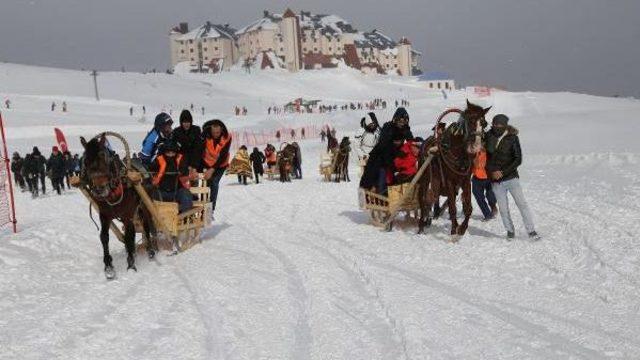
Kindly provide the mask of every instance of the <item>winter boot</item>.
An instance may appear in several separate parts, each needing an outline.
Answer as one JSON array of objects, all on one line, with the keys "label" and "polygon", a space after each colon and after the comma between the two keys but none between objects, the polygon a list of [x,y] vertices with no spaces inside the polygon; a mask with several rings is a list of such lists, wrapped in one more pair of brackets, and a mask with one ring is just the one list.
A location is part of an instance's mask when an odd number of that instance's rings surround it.
[{"label": "winter boot", "polygon": [[537,241],[541,240],[541,236],[535,231],[534,231],[528,234],[531,241]]}]

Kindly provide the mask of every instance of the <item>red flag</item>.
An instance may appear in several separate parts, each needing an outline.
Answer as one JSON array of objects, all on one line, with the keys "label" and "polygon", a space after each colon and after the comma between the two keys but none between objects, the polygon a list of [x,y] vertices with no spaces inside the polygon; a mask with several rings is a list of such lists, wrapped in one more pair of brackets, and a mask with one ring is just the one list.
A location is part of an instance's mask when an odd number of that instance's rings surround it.
[{"label": "red flag", "polygon": [[61,152],[67,152],[68,150],[67,142],[63,133],[59,128],[54,128],[54,130],[57,142],[60,148]]}]

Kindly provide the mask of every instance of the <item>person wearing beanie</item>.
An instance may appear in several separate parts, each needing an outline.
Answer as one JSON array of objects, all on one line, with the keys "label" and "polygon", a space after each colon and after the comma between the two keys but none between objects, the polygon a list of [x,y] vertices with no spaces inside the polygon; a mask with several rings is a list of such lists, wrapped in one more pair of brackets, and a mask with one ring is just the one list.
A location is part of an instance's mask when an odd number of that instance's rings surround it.
[{"label": "person wearing beanie", "polygon": [[508,193],[511,195],[522,216],[524,224],[530,239],[539,241],[540,237],[535,230],[531,212],[525,199],[519,179],[518,167],[522,164],[522,154],[518,136],[519,132],[515,127],[509,125],[509,118],[502,113],[493,118],[491,130],[487,133],[486,144],[487,160],[486,171],[492,182],[492,189],[495,196],[502,221],[507,233],[507,240],[515,238],[515,229],[510,215],[508,203]]},{"label": "person wearing beanie", "polygon": [[60,195],[65,186],[63,182],[65,175],[65,165],[64,158],[62,154],[57,146],[52,146],[52,153],[50,157],[47,161],[47,173],[50,178],[51,183],[54,190]]},{"label": "person wearing beanie", "polygon": [[360,182],[360,187],[369,190],[374,189],[377,193],[382,194],[386,193],[387,181],[386,169],[392,168],[396,154],[397,148],[394,148],[393,139],[412,140],[413,136],[409,124],[409,115],[405,108],[400,107],[396,111],[391,121],[384,124],[381,130],[378,142],[371,151]]},{"label": "person wearing beanie", "polygon": [[160,144],[170,137],[173,121],[169,114],[162,112],[157,115],[154,122],[154,128],[148,132],[143,141],[141,150],[138,156],[143,165],[147,166],[152,162],[155,157]]},{"label": "person wearing beanie", "polygon": [[201,128],[193,124],[193,120],[191,112],[185,109],[180,113],[180,126],[174,129],[170,137],[180,145],[180,152],[183,156],[191,172],[196,172],[202,170],[202,143],[203,145]]},{"label": "person wearing beanie", "polygon": [[161,144],[159,150],[159,154],[150,165],[149,170],[153,173],[152,184],[157,191],[152,192],[153,197],[157,200],[162,201],[177,202],[179,205],[179,212],[182,213],[189,210],[193,207],[193,197],[188,189],[190,185],[188,165],[183,156],[179,152],[180,147],[175,141],[168,139]]},{"label": "person wearing beanie", "polygon": [[38,178],[40,181],[43,195],[46,194],[46,187],[45,183],[46,169],[47,160],[42,155],[37,146],[34,146],[31,156],[33,184],[35,184],[36,189],[35,193],[37,197],[37,188]]},{"label": "person wearing beanie", "polygon": [[370,153],[378,142],[380,135],[380,127],[375,113],[371,112],[367,114],[367,116],[362,118],[360,123],[363,130],[361,134],[355,137],[359,141],[357,149],[359,153],[358,155],[360,160],[365,162],[368,158]]}]

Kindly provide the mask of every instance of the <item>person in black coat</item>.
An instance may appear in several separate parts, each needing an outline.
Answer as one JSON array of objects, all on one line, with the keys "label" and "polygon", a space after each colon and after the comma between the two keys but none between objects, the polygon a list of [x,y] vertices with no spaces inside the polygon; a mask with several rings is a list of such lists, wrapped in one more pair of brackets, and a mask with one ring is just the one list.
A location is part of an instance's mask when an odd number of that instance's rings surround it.
[{"label": "person in black coat", "polygon": [[386,191],[386,173],[387,169],[392,168],[397,149],[393,144],[394,140],[410,140],[414,138],[409,125],[409,115],[405,108],[400,107],[396,111],[392,120],[384,124],[380,132],[380,137],[377,144],[371,151],[360,182],[360,187],[368,190],[374,188],[377,193],[384,194]]},{"label": "person in black coat", "polygon": [[64,178],[66,179],[67,188],[70,189],[70,177],[74,176],[75,162],[70,152],[68,151],[67,151],[63,153],[65,168],[65,174]]},{"label": "person in black coat", "polygon": [[25,185],[25,178],[23,177],[23,173],[24,161],[17,152],[14,152],[11,163],[11,170],[14,176],[14,180],[16,184],[20,187],[22,191],[25,191],[26,186]]},{"label": "person in black coat", "polygon": [[47,162],[47,171],[51,181],[52,186],[59,195],[64,188],[63,180],[66,174],[65,163],[62,153],[59,150],[57,146],[53,146],[51,155]]},{"label": "person in black coat", "polygon": [[540,240],[539,236],[535,230],[532,214],[525,199],[519,180],[518,168],[522,163],[522,153],[518,136],[518,130],[508,124],[509,119],[506,115],[501,114],[494,116],[491,130],[487,133],[486,140],[487,159],[486,170],[489,177],[492,181],[492,189],[495,195],[503,224],[507,232],[507,239],[512,240],[515,236],[515,228],[509,212],[508,201],[508,193],[511,195],[522,216],[524,224],[530,238],[534,240]]},{"label": "person in black coat", "polygon": [[[31,155],[31,160],[33,163],[33,174],[36,187],[39,179],[41,184],[42,190],[42,195],[46,194],[45,178],[46,170],[46,165],[47,161],[43,155],[39,151],[38,147],[33,147],[33,151]],[[36,197],[37,195],[37,188],[36,190]]]},{"label": "person in black coat", "polygon": [[185,159],[187,165],[192,169],[200,171],[202,167],[201,163],[203,147],[202,135],[200,127],[193,125],[193,120],[191,112],[188,110],[183,110],[180,116],[180,126],[173,130],[171,137],[180,147],[180,152]]},{"label": "person in black coat", "polygon": [[263,153],[259,151],[257,147],[253,147],[253,151],[250,155],[250,161],[251,161],[255,177],[256,184],[260,183],[259,182],[259,176],[263,176],[264,172],[263,164],[265,163],[266,159]]}]

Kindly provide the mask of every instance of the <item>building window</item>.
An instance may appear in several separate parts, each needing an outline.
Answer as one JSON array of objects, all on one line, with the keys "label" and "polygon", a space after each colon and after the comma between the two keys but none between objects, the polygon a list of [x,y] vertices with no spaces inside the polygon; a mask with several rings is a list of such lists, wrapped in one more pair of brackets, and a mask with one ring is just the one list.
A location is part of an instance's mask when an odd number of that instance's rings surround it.
[{"label": "building window", "polygon": [[219,48],[217,46],[213,48],[215,49],[213,50],[218,51]]},{"label": "building window", "polygon": [[194,61],[194,58],[192,56],[191,61]]},{"label": "building window", "polygon": [[447,83],[449,82],[445,83],[445,87],[446,89],[450,89],[449,83]]},{"label": "building window", "polygon": [[193,40],[189,40],[189,43],[192,44],[193,44]]},{"label": "building window", "polygon": [[192,47],[190,50],[190,53],[193,53],[194,51],[194,50]]},{"label": "building window", "polygon": [[394,68],[397,68],[399,66],[396,64],[394,64]]},{"label": "building window", "polygon": [[206,53],[207,49],[206,47],[202,49],[204,50],[202,51],[205,51]]},{"label": "building window", "polygon": [[328,50],[331,51],[332,51],[332,48],[330,46]]},{"label": "building window", "polygon": [[208,57],[206,57],[203,59],[208,60]]},{"label": "building window", "polygon": [[183,53],[185,53],[184,49],[181,49],[181,53],[185,54]]},{"label": "building window", "polygon": [[437,88],[440,89],[441,89],[441,84],[439,81],[437,84]]},{"label": "building window", "polygon": [[303,48],[303,52],[307,52],[307,48],[305,48],[307,47]]},{"label": "building window", "polygon": [[282,52],[284,52],[284,48],[281,47],[280,50]]},{"label": "building window", "polygon": [[429,84],[429,88],[432,89],[433,89],[433,84],[431,81]]},{"label": "building window", "polygon": [[314,52],[317,52],[318,50],[318,48],[314,47]]}]

